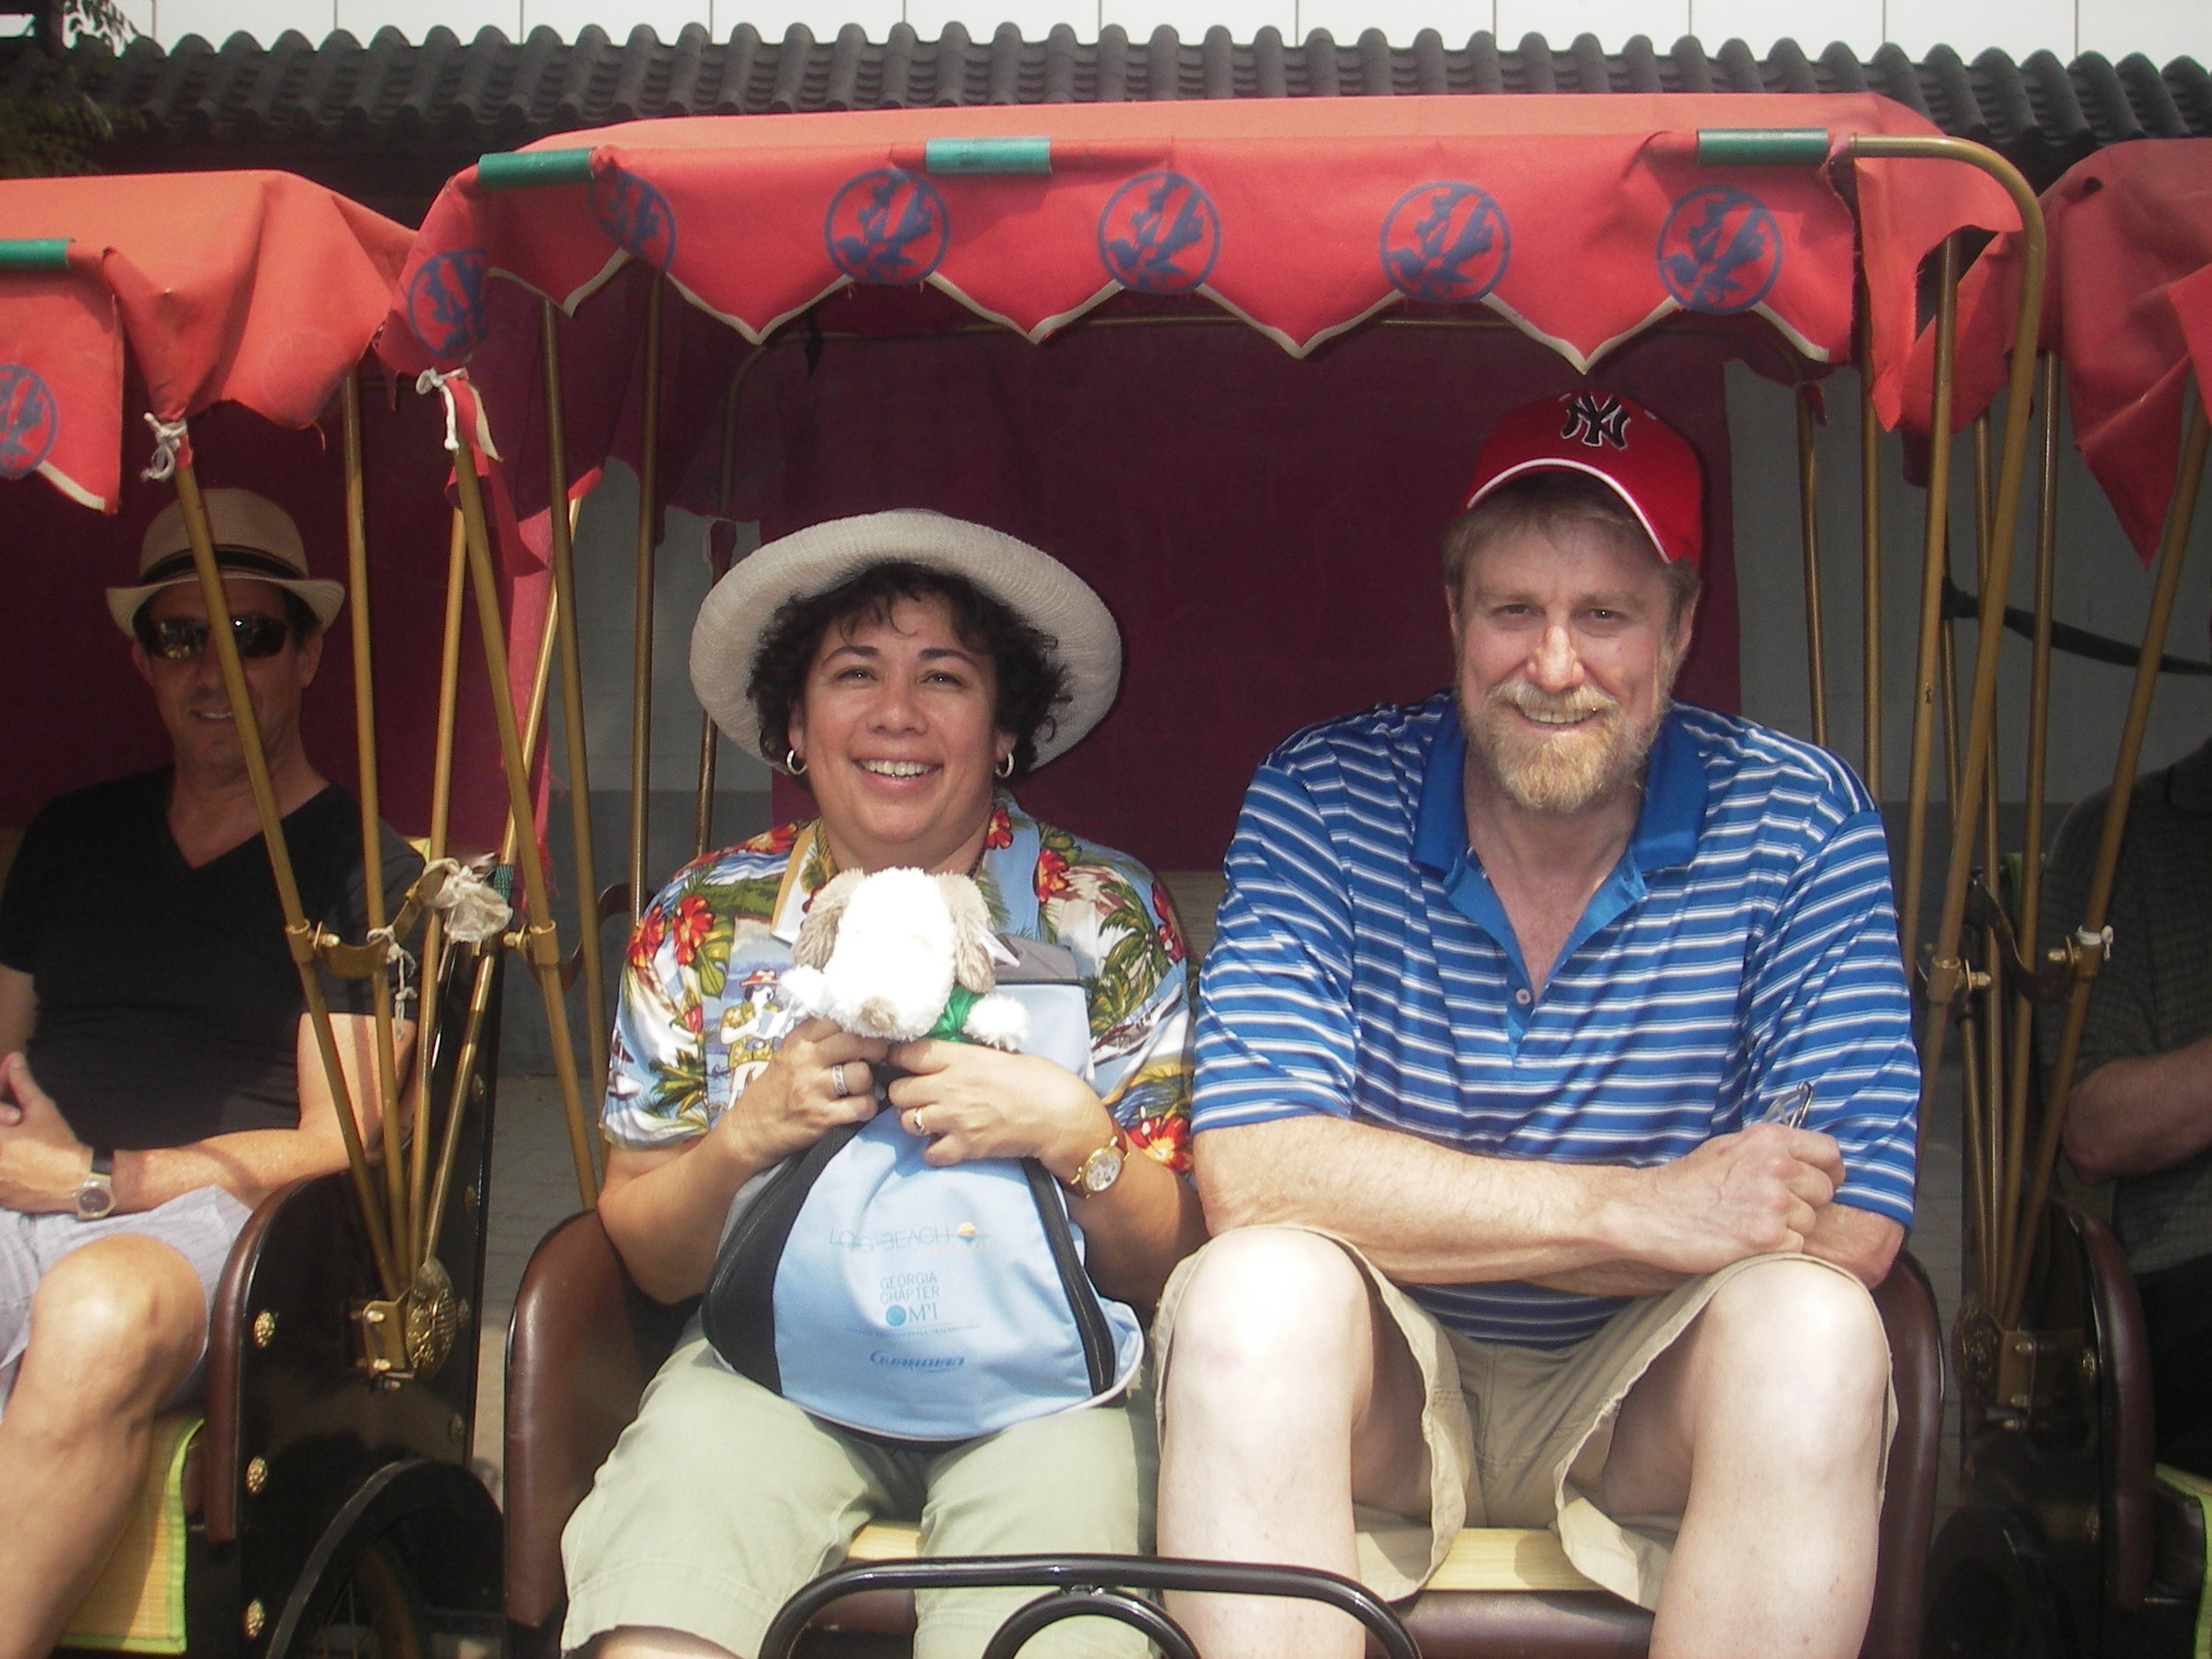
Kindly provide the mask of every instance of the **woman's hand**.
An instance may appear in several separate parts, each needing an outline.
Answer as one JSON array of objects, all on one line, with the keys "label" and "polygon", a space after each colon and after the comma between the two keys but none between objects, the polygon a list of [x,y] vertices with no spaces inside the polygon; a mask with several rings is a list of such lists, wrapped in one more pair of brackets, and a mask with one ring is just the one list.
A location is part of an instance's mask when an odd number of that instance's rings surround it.
[{"label": "woman's hand", "polygon": [[795,1028],[713,1128],[749,1171],[762,1170],[812,1145],[833,1128],[872,1118],[880,1103],[872,1064],[887,1057],[887,1042],[847,1033],[825,1018],[816,1017]]},{"label": "woman's hand", "polygon": [[911,1073],[891,1082],[887,1095],[908,1132],[927,1139],[924,1159],[932,1165],[945,1166],[977,1159],[1036,1157],[1060,1180],[1070,1180],[1088,1156],[1112,1140],[1116,1125],[1098,1096],[1082,1079],[1049,1059],[1005,1052],[974,1044],[926,1039],[898,1045],[888,1052],[892,1064]]}]

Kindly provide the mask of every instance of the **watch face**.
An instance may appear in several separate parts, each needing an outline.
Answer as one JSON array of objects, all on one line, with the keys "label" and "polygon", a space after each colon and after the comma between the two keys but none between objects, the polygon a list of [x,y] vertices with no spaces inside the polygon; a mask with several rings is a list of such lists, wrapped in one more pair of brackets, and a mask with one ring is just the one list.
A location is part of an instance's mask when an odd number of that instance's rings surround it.
[{"label": "watch face", "polygon": [[1087,1159],[1079,1174],[1082,1187],[1087,1194],[1102,1193],[1110,1187],[1120,1176],[1123,1167],[1123,1156],[1111,1147],[1101,1149]]},{"label": "watch face", "polygon": [[76,1215],[82,1219],[102,1219],[112,1210],[115,1200],[111,1187],[105,1182],[88,1180],[78,1190],[75,1202]]}]

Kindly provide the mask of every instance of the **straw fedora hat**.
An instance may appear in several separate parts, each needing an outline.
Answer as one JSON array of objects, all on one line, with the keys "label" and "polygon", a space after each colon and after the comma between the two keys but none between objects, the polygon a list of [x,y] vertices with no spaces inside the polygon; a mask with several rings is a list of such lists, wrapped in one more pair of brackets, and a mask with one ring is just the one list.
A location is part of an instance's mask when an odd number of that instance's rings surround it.
[{"label": "straw fedora hat", "polygon": [[[311,609],[320,626],[327,628],[342,607],[346,591],[341,582],[310,578],[303,545],[294,520],[284,510],[254,492],[239,488],[210,488],[204,493],[218,566],[226,572],[265,582],[296,595]],[[180,503],[173,503],[156,517],[142,541],[138,584],[106,589],[110,614],[125,634],[132,634],[135,617],[148,600],[165,588],[196,580]]]},{"label": "straw fedora hat", "polygon": [[827,521],[767,543],[740,562],[717,583],[702,605],[693,634],[689,671],[698,700],[725,733],[746,751],[776,765],[783,757],[762,753],[757,716],[746,690],[763,634],[780,608],[790,600],[818,595],[878,563],[907,562],[964,577],[1056,641],[1053,655],[1067,672],[1071,700],[1054,710],[1052,729],[1037,741],[1039,766],[1064,752],[1094,727],[1114,703],[1121,672],[1121,640],[1112,616],[1098,595],[1069,569],[1033,545],[987,527],[929,511],[899,510]]}]

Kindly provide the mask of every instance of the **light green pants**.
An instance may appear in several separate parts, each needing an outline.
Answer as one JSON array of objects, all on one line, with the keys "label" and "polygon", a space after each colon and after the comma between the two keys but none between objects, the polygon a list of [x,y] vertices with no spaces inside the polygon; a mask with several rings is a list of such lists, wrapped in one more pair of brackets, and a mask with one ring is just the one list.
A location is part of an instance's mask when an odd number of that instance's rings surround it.
[{"label": "light green pants", "polygon": [[[563,1548],[570,1601],[562,1646],[571,1651],[602,1632],[628,1625],[681,1630],[751,1659],[778,1608],[807,1581],[841,1562],[850,1537],[872,1518],[919,1521],[925,1555],[963,1555],[1062,1552],[1148,1553],[1151,1548],[1156,1455],[1149,1405],[1099,1407],[1041,1418],[941,1450],[892,1448],[838,1430],[727,1368],[694,1326],[649,1386],[638,1418],[625,1432],[565,1532]],[[915,1659],[974,1659],[1007,1614],[1043,1590],[933,1593],[918,1597]],[[1087,1617],[1060,1622],[1023,1651],[1056,1659],[1136,1659],[1148,1649],[1128,1627]]]}]

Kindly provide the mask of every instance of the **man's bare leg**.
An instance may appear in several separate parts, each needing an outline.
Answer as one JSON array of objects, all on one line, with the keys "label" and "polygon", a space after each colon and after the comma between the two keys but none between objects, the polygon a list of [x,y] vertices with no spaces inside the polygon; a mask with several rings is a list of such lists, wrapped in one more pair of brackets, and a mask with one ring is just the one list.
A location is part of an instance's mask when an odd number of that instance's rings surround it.
[{"label": "man's bare leg", "polygon": [[117,1234],[74,1251],[48,1271],[33,1299],[29,1338],[0,1427],[0,1514],[12,1517],[7,1546],[0,1551],[0,1659],[33,1659],[48,1652],[105,1562],[146,1469],[150,1422],[162,1402],[192,1369],[204,1342],[206,1302],[197,1275],[181,1254],[153,1239]]},{"label": "man's bare leg", "polygon": [[733,1659],[726,1649],[704,1639],[678,1630],[644,1626],[625,1626],[604,1632],[588,1645],[589,1659]]},{"label": "man's bare leg", "polygon": [[1879,1484],[1886,1450],[1880,1435],[1890,1358],[1878,1311],[1850,1279],[1812,1264],[1778,1262],[1750,1269],[1721,1287],[1690,1329],[1640,1382],[1624,1404],[1604,1475],[1602,1505],[1613,1516],[1681,1513],[1682,1525],[1662,1592],[1651,1649],[1654,1659],[1846,1659],[1859,1650],[1871,1603],[1878,1535]]},{"label": "man's bare leg", "polygon": [[[1162,1555],[1304,1565],[1355,1574],[1353,1503],[1356,1500],[1417,1516],[1428,1509],[1426,1455],[1420,1439],[1421,1384],[1415,1363],[1349,1256],[1325,1239],[1294,1229],[1256,1228],[1227,1233],[1207,1248],[1178,1310],[1165,1396],[1156,1538]],[[1243,1655],[1355,1659],[1363,1647],[1360,1629],[1344,1616],[1305,1601],[1177,1594],[1169,1604],[1209,1659]]]}]

